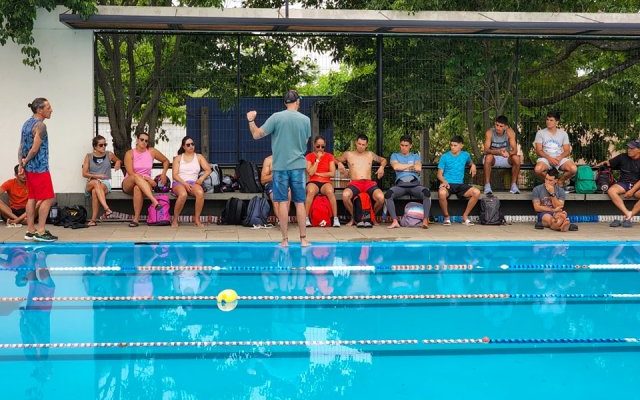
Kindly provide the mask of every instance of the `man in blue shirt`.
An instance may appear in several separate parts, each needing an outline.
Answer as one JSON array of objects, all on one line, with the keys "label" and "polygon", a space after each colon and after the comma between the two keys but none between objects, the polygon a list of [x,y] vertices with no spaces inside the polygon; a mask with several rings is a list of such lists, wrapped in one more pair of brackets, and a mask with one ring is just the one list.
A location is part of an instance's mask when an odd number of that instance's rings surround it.
[{"label": "man in blue shirt", "polygon": [[464,183],[464,174],[466,166],[470,164],[470,172],[473,178],[476,174],[476,167],[471,158],[470,153],[461,150],[464,146],[462,136],[454,136],[450,142],[450,151],[442,155],[439,161],[437,177],[440,182],[438,194],[439,198],[439,203],[445,218],[443,224],[450,227],[451,223],[448,211],[448,198],[451,194],[455,194],[459,198],[463,197],[468,199],[468,203],[463,215],[463,224],[469,226],[474,224],[469,218],[469,214],[479,200],[481,192],[476,188]]},{"label": "man in blue shirt", "polygon": [[[288,192],[290,188],[292,200],[295,204],[297,221],[300,233],[301,246],[309,246],[306,236],[305,222],[307,217],[305,209],[306,192],[305,188],[306,170],[306,162],[305,155],[308,141],[311,136],[310,118],[299,112],[301,98],[296,90],[290,90],[284,95],[285,110],[275,113],[269,117],[262,127],[258,127],[255,122],[257,111],[250,111],[246,114],[253,139],[259,139],[268,135],[272,135],[272,141],[273,199],[278,209],[276,216],[287,216],[289,212]],[[287,218],[280,218],[280,225],[282,236],[281,246],[288,246],[288,223]]]},{"label": "man in blue shirt", "polygon": [[392,167],[396,172],[395,185],[388,190],[385,195],[385,200],[388,212],[392,219],[392,223],[387,229],[391,229],[400,227],[395,207],[394,199],[402,196],[408,194],[412,197],[423,201],[423,210],[424,214],[422,228],[428,228],[430,207],[431,207],[431,195],[429,190],[421,184],[419,177],[422,170],[422,163],[419,155],[411,152],[412,140],[411,136],[405,136],[400,139],[400,152],[393,153],[390,158],[390,163]]}]

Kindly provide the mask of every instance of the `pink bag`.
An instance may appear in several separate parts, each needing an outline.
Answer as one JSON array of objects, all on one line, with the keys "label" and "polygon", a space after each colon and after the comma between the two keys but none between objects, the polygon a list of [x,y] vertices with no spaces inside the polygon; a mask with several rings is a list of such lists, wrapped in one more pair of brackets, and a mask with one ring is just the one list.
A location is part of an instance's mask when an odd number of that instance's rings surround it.
[{"label": "pink bag", "polygon": [[150,205],[148,209],[147,225],[154,226],[165,226],[171,224],[170,205],[169,196],[166,194],[160,194],[155,196],[158,201],[159,205],[157,208]]}]

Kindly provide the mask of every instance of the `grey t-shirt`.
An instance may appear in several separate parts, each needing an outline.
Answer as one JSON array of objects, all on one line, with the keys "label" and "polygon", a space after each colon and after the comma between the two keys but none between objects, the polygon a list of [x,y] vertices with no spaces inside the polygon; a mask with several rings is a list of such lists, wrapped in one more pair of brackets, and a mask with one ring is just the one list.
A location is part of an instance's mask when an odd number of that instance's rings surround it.
[{"label": "grey t-shirt", "polygon": [[[540,204],[548,207],[552,207],[553,205],[550,194],[543,183],[533,188],[532,194],[533,200],[537,199],[540,200]],[[566,198],[566,194],[564,190],[556,184],[555,189],[555,193],[557,198],[564,201]]]},{"label": "grey t-shirt", "polygon": [[261,127],[266,135],[272,135],[272,140],[271,144],[273,157],[273,163],[272,170],[277,171],[300,169],[306,169],[306,164],[305,155],[308,141],[311,136],[311,129],[309,117],[297,111],[284,110],[273,114],[267,120]]},{"label": "grey t-shirt", "polygon": [[542,146],[544,152],[550,156],[555,157],[559,155],[563,152],[563,145],[570,144],[569,139],[567,132],[562,129],[558,128],[555,133],[556,134],[551,134],[547,128],[537,131],[535,138],[534,143],[540,143]]}]

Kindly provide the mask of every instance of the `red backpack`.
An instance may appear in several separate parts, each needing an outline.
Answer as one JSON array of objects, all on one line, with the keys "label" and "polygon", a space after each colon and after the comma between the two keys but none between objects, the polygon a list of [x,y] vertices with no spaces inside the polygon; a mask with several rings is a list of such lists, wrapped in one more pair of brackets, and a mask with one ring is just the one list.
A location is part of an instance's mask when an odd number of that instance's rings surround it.
[{"label": "red backpack", "polygon": [[365,192],[360,192],[354,201],[354,218],[356,223],[361,222],[367,222],[372,223],[375,217],[375,213],[373,209],[373,205],[370,198],[369,194]]},{"label": "red backpack", "polygon": [[331,225],[332,211],[330,202],[326,196],[322,195],[317,195],[314,199],[311,206],[310,211],[310,219],[312,226],[317,227],[330,227]]}]

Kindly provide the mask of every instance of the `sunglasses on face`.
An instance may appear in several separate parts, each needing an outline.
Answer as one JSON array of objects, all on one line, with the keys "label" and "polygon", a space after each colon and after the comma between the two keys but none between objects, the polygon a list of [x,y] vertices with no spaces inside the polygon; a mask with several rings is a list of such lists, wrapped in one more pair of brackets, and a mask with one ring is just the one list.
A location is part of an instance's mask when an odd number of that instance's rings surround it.
[{"label": "sunglasses on face", "polygon": [[193,147],[196,145],[192,142],[188,142],[190,143],[185,143],[185,147]]},{"label": "sunglasses on face", "polygon": [[95,146],[98,147],[105,147],[108,145],[105,143],[99,143]]},{"label": "sunglasses on face", "polygon": [[144,138],[139,138],[138,140],[144,143],[148,143],[149,140]]},{"label": "sunglasses on face", "polygon": [[325,145],[315,145],[315,148],[325,148]]}]

